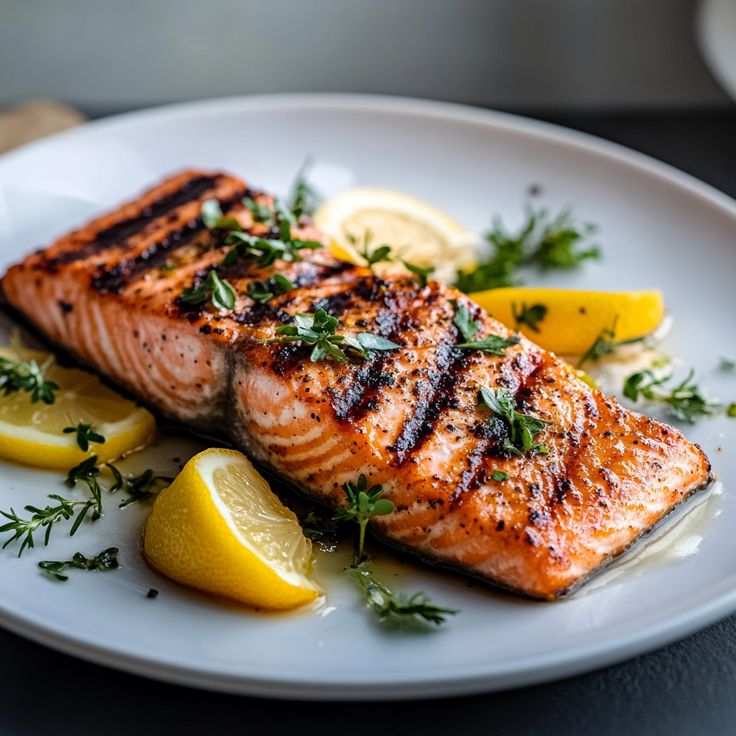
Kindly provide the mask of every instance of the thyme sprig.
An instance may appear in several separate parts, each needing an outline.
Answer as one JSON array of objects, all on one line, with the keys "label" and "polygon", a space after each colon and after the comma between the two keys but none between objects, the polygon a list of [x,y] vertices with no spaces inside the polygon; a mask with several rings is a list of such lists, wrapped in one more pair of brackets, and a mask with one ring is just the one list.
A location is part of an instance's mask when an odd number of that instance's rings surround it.
[{"label": "thyme sprig", "polygon": [[603,329],[590,346],[579,359],[576,364],[576,368],[581,368],[586,362],[596,362],[613,353],[619,348],[623,346],[644,342],[646,338],[645,336],[626,339],[624,340],[618,340],[616,331],[618,320],[618,315],[613,320],[611,327]]},{"label": "thyme sprig", "polygon": [[683,380],[672,387],[664,387],[673,377],[670,371],[659,372],[652,368],[648,368],[630,375],[624,380],[623,395],[635,402],[643,399],[649,402],[665,404],[669,414],[675,419],[692,424],[699,418],[716,414],[722,406],[720,402],[705,395],[694,379],[694,371],[690,370]]},{"label": "thyme sprig", "polygon": [[235,305],[237,294],[233,286],[225,279],[220,279],[217,273],[213,268],[208,274],[205,280],[198,286],[187,287],[182,293],[179,299],[181,303],[196,305],[203,304],[209,299],[215,308],[232,310]]},{"label": "thyme sprig", "polygon": [[492,228],[486,235],[490,248],[488,257],[471,270],[457,272],[455,287],[466,293],[514,285],[517,281],[517,272],[524,267],[536,267],[542,271],[577,268],[584,260],[600,259],[600,249],[588,242],[597,229],[592,224],[578,222],[569,208],[552,217],[547,209],[536,209],[527,205],[524,222],[518,231],[512,232],[505,227],[500,217],[495,217],[492,222]]},{"label": "thyme sprig", "polygon": [[401,262],[407,270],[409,270],[416,278],[421,288],[426,287],[429,279],[436,270],[435,266],[428,266],[424,267],[406,260],[402,259]]},{"label": "thyme sprig", "polygon": [[71,560],[59,561],[39,561],[38,566],[45,574],[60,582],[68,581],[68,576],[64,573],[70,569],[77,569],[89,571],[107,571],[119,569],[117,557],[120,550],[116,547],[110,547],[90,558],[79,552],[75,553]]},{"label": "thyme sprig", "polygon": [[297,341],[312,348],[309,359],[315,363],[330,356],[340,363],[349,360],[346,351],[365,359],[371,358],[375,351],[397,350],[400,346],[386,338],[370,333],[359,333],[354,336],[337,335],[337,330],[340,325],[338,318],[328,314],[323,308],[318,308],[313,314],[297,313],[292,324],[283,325],[276,330],[278,337],[265,340],[266,343]]},{"label": "thyme sprig", "polygon": [[313,158],[308,157],[304,162],[298,172],[292,185],[289,195],[289,208],[294,218],[298,221],[304,216],[311,217],[319,204],[321,198],[315,187],[309,180],[308,176],[310,171],[314,164]]},{"label": "thyme sprig", "polygon": [[540,418],[518,412],[515,399],[511,393],[503,387],[494,389],[483,387],[480,391],[481,402],[491,411],[493,415],[502,419],[505,423],[509,432],[509,436],[504,438],[502,445],[503,449],[516,456],[522,456],[526,451],[535,454],[547,454],[548,449],[544,444],[535,444],[535,438],[549,422]]},{"label": "thyme sprig", "polygon": [[478,350],[499,356],[504,356],[507,348],[519,343],[520,339],[517,335],[506,338],[495,334],[491,334],[477,341],[475,338],[481,327],[481,323],[473,319],[471,312],[463,303],[453,300],[455,311],[453,322],[465,341],[457,344],[457,348]]},{"label": "thyme sprig", "polygon": [[371,519],[393,513],[396,509],[394,502],[382,497],[383,487],[377,483],[369,487],[366,476],[361,474],[357,482],[344,484],[343,489],[346,495],[346,505],[338,509],[333,518],[336,522],[351,521],[358,525],[358,536],[355,544],[353,563],[346,568],[346,573],[359,585],[366,603],[377,616],[380,622],[403,627],[427,624],[441,625],[449,615],[454,615],[457,611],[435,605],[426,594],[420,592],[409,596],[395,593],[377,579],[373,570],[370,559],[366,557],[364,548],[366,527]]},{"label": "thyme sprig", "polygon": [[23,360],[19,354],[17,360],[0,355],[0,390],[4,397],[17,392],[25,392],[30,394],[31,403],[42,402],[48,404],[54,403],[55,393],[60,387],[57,383],[46,379],[45,374],[47,370],[54,361],[54,356],[50,355],[40,366],[35,359]]},{"label": "thyme sprig", "polygon": [[426,624],[438,626],[444,623],[447,617],[456,614],[457,610],[438,606],[422,591],[409,596],[395,593],[377,579],[368,559],[347,567],[346,572],[360,587],[366,602],[378,617],[379,621],[402,627]]},{"label": "thyme sprig", "polygon": [[[429,279],[436,269],[434,265],[424,266],[420,265],[399,257],[392,252],[394,250],[393,246],[387,244],[383,244],[375,248],[370,248],[370,241],[372,236],[370,231],[366,231],[363,238],[363,249],[357,251],[365,261],[367,266],[373,270],[373,265],[383,262],[400,262],[408,271],[414,275],[420,287],[426,287]],[[354,244],[356,239],[352,239]]]},{"label": "thyme sprig", "polygon": [[359,532],[357,546],[357,558],[362,560],[364,553],[365,533],[368,523],[372,518],[392,513],[395,509],[394,503],[388,499],[382,498],[383,488],[378,484],[368,487],[366,476],[361,474],[356,483],[346,483],[342,486],[346,496],[347,505],[339,508],[333,518],[338,521],[353,521],[359,525]]},{"label": "thyme sprig", "polygon": [[173,481],[173,477],[157,474],[153,469],[147,469],[136,475],[130,474],[126,476],[113,464],[108,463],[104,466],[111,472],[114,480],[113,484],[107,489],[109,493],[115,493],[122,489],[129,496],[119,504],[119,508],[124,508],[133,503],[150,500],[164,487]]},{"label": "thyme sprig", "polygon": [[69,470],[65,480],[65,484],[72,489],[79,483],[86,485],[92,498],[93,503],[92,516],[92,520],[98,520],[103,514],[102,487],[99,482],[100,469],[97,465],[98,455],[92,455],[81,462]]},{"label": "thyme sprig", "polygon": [[248,296],[256,302],[261,303],[266,303],[277,295],[283,294],[295,288],[295,285],[287,278],[281,274],[276,273],[270,278],[264,281],[255,281],[248,284],[247,290]]},{"label": "thyme sprig", "polygon": [[87,452],[91,442],[102,444],[106,443],[106,438],[96,430],[93,424],[88,422],[80,422],[74,426],[67,426],[62,430],[64,434],[74,433],[77,445],[83,452]]},{"label": "thyme sprig", "polygon": [[95,499],[79,500],[66,499],[57,494],[51,494],[47,497],[56,503],[42,508],[34,505],[26,505],[23,509],[32,515],[27,518],[22,517],[12,508],[7,511],[0,511],[0,515],[10,520],[0,527],[0,534],[12,533],[2,546],[3,550],[17,541],[21,542],[18,554],[19,558],[26,549],[31,549],[35,547],[34,533],[40,530],[45,530],[43,540],[44,545],[48,545],[53,528],[60,522],[69,520],[76,516],[70,530],[69,535],[73,536],[90,511],[94,511],[90,517],[94,520],[98,518],[95,514],[97,504]]}]

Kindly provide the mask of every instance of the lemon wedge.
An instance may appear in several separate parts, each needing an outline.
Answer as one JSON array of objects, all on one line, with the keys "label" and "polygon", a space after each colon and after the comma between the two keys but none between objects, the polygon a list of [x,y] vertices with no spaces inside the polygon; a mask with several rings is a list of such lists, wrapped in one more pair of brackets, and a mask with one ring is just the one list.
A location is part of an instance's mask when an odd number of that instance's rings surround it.
[{"label": "lemon wedge", "polygon": [[[457,270],[471,268],[475,260],[475,243],[477,238],[449,216],[423,201],[400,192],[382,188],[354,188],[336,195],[323,203],[314,215],[315,224],[328,238],[334,257],[361,265],[366,261],[360,254],[367,244],[369,251],[385,244],[392,246],[394,258],[408,261],[422,267],[432,266],[436,269],[432,277],[449,283],[454,280]],[[375,264],[378,273],[403,271],[400,262]]]},{"label": "lemon wedge", "polygon": [[169,578],[192,587],[261,608],[276,610],[294,608],[312,601],[322,592],[308,577],[311,559],[311,543],[303,534],[295,514],[281,503],[268,484],[243,454],[232,450],[209,449],[193,457],[169,487],[159,493],[145,528],[144,552],[151,564]]},{"label": "lemon wedge", "polygon": [[[544,348],[563,355],[579,355],[585,352],[602,332],[615,324],[615,340],[626,340],[645,336],[653,332],[662,322],[665,310],[662,294],[658,291],[601,292],[543,288],[510,287],[472,293],[470,297],[494,317],[513,329],[519,329],[524,335]],[[528,319],[520,318],[524,312]]]},{"label": "lemon wedge", "polygon": [[[96,454],[102,463],[121,456],[143,445],[153,434],[155,422],[150,412],[134,404],[103,384],[97,377],[83,370],[64,368],[52,363],[45,372],[45,379],[59,384],[53,404],[32,401],[28,393],[20,391],[0,397],[0,457],[35,467],[66,471],[91,454]],[[105,443],[91,443],[86,453],[77,445],[75,433],[63,433],[64,427],[75,426],[81,422],[92,424],[95,431],[105,437]],[[0,356],[11,359],[34,360],[41,366],[48,358],[48,354],[23,348],[1,347]]]}]

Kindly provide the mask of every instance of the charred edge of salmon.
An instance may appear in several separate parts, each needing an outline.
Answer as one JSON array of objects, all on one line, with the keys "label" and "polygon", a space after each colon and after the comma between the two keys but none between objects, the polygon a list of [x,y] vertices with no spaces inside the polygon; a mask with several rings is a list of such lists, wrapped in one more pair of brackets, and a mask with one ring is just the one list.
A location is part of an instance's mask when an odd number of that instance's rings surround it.
[{"label": "charred edge of salmon", "polygon": [[[176,230],[166,233],[162,233],[160,238],[146,247],[144,251],[131,258],[123,258],[115,265],[92,276],[92,287],[101,292],[119,293],[129,284],[148,271],[164,264],[167,258],[179,249],[189,244],[207,231],[201,216],[185,223]],[[254,192],[245,187],[229,197],[218,200],[225,215],[245,197],[253,196]]]},{"label": "charred edge of salmon", "polygon": [[80,247],[73,247],[42,261],[45,268],[53,271],[60,266],[86,259],[91,256],[117,246],[139,233],[149,224],[187,203],[196,199],[206,192],[214,188],[219,181],[223,178],[223,174],[200,174],[188,179],[176,190],[160,197],[147,205],[136,215],[122,219],[111,225],[96,232],[93,238]]}]

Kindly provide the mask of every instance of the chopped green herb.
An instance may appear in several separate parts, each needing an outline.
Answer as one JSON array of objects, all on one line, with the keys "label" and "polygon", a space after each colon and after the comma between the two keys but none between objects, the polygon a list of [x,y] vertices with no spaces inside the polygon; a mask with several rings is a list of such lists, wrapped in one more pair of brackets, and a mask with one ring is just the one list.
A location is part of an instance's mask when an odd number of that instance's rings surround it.
[{"label": "chopped green herb", "polygon": [[338,319],[330,315],[323,309],[318,308],[313,315],[300,313],[295,316],[292,324],[280,326],[275,332],[280,336],[264,341],[267,343],[293,341],[298,341],[305,345],[313,347],[310,358],[313,363],[328,357],[332,357],[339,362],[344,362],[348,359],[345,351],[350,351],[366,359],[371,358],[374,352],[398,349],[399,345],[383,337],[367,333],[358,333],[355,337],[336,334],[339,323]]},{"label": "chopped green herb", "polygon": [[[124,508],[133,503],[151,500],[164,487],[168,485],[173,481],[173,477],[156,474],[152,469],[147,469],[137,475],[130,475],[126,477],[122,477],[119,471],[115,468],[116,473],[116,481],[121,478],[123,482],[123,490],[130,495],[118,505],[120,508]],[[107,467],[112,469],[114,466],[108,464]],[[113,492],[112,487],[109,491]]]},{"label": "chopped green herb", "polygon": [[389,588],[376,579],[368,560],[364,560],[345,569],[351,578],[357,582],[363,593],[366,602],[378,617],[381,622],[401,627],[425,624],[442,625],[448,616],[455,615],[458,611],[435,605],[427,595],[421,592],[408,596],[393,593]]},{"label": "chopped green herb", "polygon": [[223,260],[223,266],[229,266],[241,259],[255,258],[257,266],[263,268],[271,266],[275,261],[280,259],[288,262],[301,261],[300,251],[305,249],[314,250],[324,248],[323,244],[317,241],[303,240],[292,237],[290,223],[282,221],[280,228],[281,238],[267,238],[257,237],[241,231],[231,231],[226,238],[226,243],[234,246],[226,255]]},{"label": "chopped green herb", "polygon": [[736,418],[736,402],[734,402],[729,404],[726,410],[726,415],[730,418]]},{"label": "chopped green herb", "polygon": [[600,250],[594,246],[583,247],[595,231],[594,226],[577,222],[569,210],[564,210],[552,219],[546,209],[536,210],[528,206],[526,210],[526,220],[517,233],[509,232],[499,218],[494,218],[492,228],[486,236],[490,246],[489,256],[471,271],[458,271],[455,286],[466,293],[514,285],[518,269],[535,265],[540,270],[569,269],[579,266],[584,260],[600,258]]},{"label": "chopped green herb", "polygon": [[6,357],[0,355],[0,389],[4,397],[20,391],[30,394],[31,403],[42,402],[48,404],[54,403],[55,397],[54,392],[59,389],[59,384],[45,379],[45,373],[54,360],[54,356],[50,356],[40,365],[33,359],[27,361],[21,360],[19,355],[17,360]]},{"label": "chopped green herb", "polygon": [[295,285],[287,278],[281,274],[274,274],[274,276],[265,281],[261,281],[249,282],[247,290],[248,296],[255,301],[261,303],[265,303],[271,300],[274,296],[285,293],[295,288]]},{"label": "chopped green herb", "polygon": [[233,217],[225,216],[222,211],[220,203],[217,199],[210,199],[203,202],[200,211],[200,216],[205,227],[212,229],[237,229],[241,228],[239,221]]},{"label": "chopped green herb", "polygon": [[518,336],[514,336],[506,338],[493,334],[491,334],[480,340],[470,341],[457,344],[457,347],[461,349],[469,349],[478,350],[499,356],[504,356],[507,348],[519,343],[520,339]]},{"label": "chopped green herb", "polygon": [[508,479],[509,475],[502,471],[495,470],[492,474],[492,479],[495,481],[503,481]]},{"label": "chopped green herb", "polygon": [[346,494],[347,506],[339,508],[333,518],[338,521],[355,521],[359,527],[359,533],[357,549],[357,558],[362,560],[364,548],[365,533],[368,522],[375,517],[390,514],[396,509],[392,501],[380,497],[383,491],[382,485],[373,485],[369,489],[365,475],[361,474],[357,483],[344,483],[343,488]]},{"label": "chopped green herb", "polygon": [[[270,226],[274,225],[274,211],[272,207],[258,202],[250,198],[247,197],[243,199],[243,203],[250,212],[254,222],[266,224]],[[239,226],[234,229],[239,229]]]},{"label": "chopped green herb", "polygon": [[84,422],[80,422],[75,426],[68,426],[63,429],[63,434],[76,433],[76,442],[79,448],[84,452],[88,451],[90,442],[104,444],[106,440],[105,437],[96,431],[92,423]]},{"label": "chopped green herb", "polygon": [[505,388],[492,389],[484,387],[479,391],[481,400],[492,413],[504,420],[509,431],[509,436],[503,440],[503,449],[515,455],[520,456],[525,452],[530,452],[534,454],[546,454],[549,450],[543,445],[534,443],[535,438],[549,422],[534,416],[523,414],[516,411],[516,403],[512,394]]},{"label": "chopped green herb", "polygon": [[615,352],[619,347],[643,342],[646,338],[642,337],[619,340],[616,339],[616,328],[619,317],[615,317],[613,322],[610,328],[604,328],[591,345],[580,358],[576,364],[576,368],[581,368],[586,362],[596,362],[605,357]]},{"label": "chopped green herb", "polygon": [[92,455],[81,462],[68,471],[65,482],[68,487],[73,488],[80,482],[86,485],[91,495],[94,502],[94,507],[92,515],[92,520],[96,520],[100,518],[103,512],[102,491],[99,481],[100,470],[97,466],[97,455]]},{"label": "chopped green herb", "polygon": [[363,250],[358,252],[366,260],[366,265],[371,268],[374,265],[381,262],[391,262],[393,259],[391,255],[392,246],[385,244],[381,245],[374,249],[369,248],[371,234],[367,231],[364,236],[363,243]]},{"label": "chopped green herb", "polygon": [[308,157],[303,164],[299,171],[291,188],[289,199],[289,207],[295,219],[298,221],[304,216],[312,216],[320,200],[320,197],[313,185],[308,180],[308,174],[313,165],[312,157]]},{"label": "chopped green herb", "polygon": [[524,302],[518,311],[516,303],[512,302],[512,312],[517,329],[524,325],[534,332],[539,332],[539,323],[543,321],[546,316],[548,309],[544,304],[534,304],[528,307]]},{"label": "chopped green herb", "polygon": [[149,500],[155,496],[158,491],[173,481],[173,477],[157,474],[151,469],[147,469],[136,475],[125,475],[114,465],[108,462],[105,466],[113,476],[114,482],[106,489],[110,494],[115,493],[122,490],[130,495],[118,505],[121,509],[133,503]]},{"label": "chopped green herb", "polygon": [[117,556],[119,549],[115,547],[111,547],[102,551],[90,559],[78,552],[74,554],[71,560],[61,561],[42,561],[38,563],[39,568],[47,575],[59,581],[64,582],[68,580],[68,576],[64,574],[66,570],[73,569],[78,569],[90,571],[106,571],[118,569],[119,565],[117,560]]},{"label": "chopped green herb", "polygon": [[[34,532],[45,528],[44,545],[48,545],[52,530],[57,523],[76,517],[70,530],[70,536],[74,535],[90,511],[98,506],[94,499],[82,500],[74,500],[66,499],[56,494],[49,494],[49,498],[56,501],[56,505],[48,505],[43,508],[32,505],[27,505],[23,508],[31,514],[30,518],[21,518],[12,507],[9,511],[0,511],[0,515],[10,520],[0,527],[0,534],[12,532],[12,536],[2,545],[3,550],[16,541],[21,540],[18,556],[20,557],[25,549],[35,548]],[[100,518],[93,513],[92,519]]]},{"label": "chopped green herb", "polygon": [[694,371],[690,370],[685,379],[672,388],[665,388],[665,384],[672,380],[672,374],[668,372],[659,373],[650,368],[632,374],[625,379],[623,390],[624,396],[635,402],[641,399],[654,403],[662,403],[666,406],[670,415],[675,419],[692,424],[700,417],[714,415],[721,406],[720,402],[707,398],[694,380]]},{"label": "chopped green herb", "polygon": [[736,358],[724,356],[720,358],[720,363],[719,365],[721,370],[729,372],[736,370]]},{"label": "chopped green herb", "polygon": [[463,349],[474,349],[501,356],[505,354],[505,349],[518,343],[520,339],[516,336],[506,338],[492,334],[480,340],[472,339],[477,335],[481,323],[473,319],[469,309],[463,304],[453,300],[456,309],[453,323],[464,338],[464,342],[458,343],[457,347]]},{"label": "chopped green herb", "polygon": [[[263,223],[278,230],[279,238],[258,237],[245,232],[239,221],[232,217],[223,216],[218,200],[208,200],[203,203],[201,213],[203,221],[207,227],[228,230],[225,240],[226,244],[235,246],[227,253],[222,262],[224,266],[228,266],[240,259],[255,258],[258,267],[268,267],[278,259],[289,261],[302,260],[298,251],[306,249],[316,249],[324,247],[322,243],[294,238],[292,234],[292,228],[299,218],[276,197],[271,207],[257,202],[249,197],[242,200],[251,213],[255,222]],[[193,298],[201,299],[197,303],[205,301],[195,290],[191,290]]]},{"label": "chopped green herb", "polygon": [[185,289],[180,297],[180,301],[185,304],[201,304],[205,302],[209,299],[215,308],[232,310],[234,308],[237,296],[235,290],[227,280],[219,278],[215,270],[211,270],[205,280],[198,287],[189,287]]},{"label": "chopped green herb", "polygon": [[480,328],[481,322],[474,320],[470,311],[466,305],[456,300],[451,300],[451,304],[455,307],[455,314],[453,318],[453,324],[458,330],[465,341],[470,341],[475,337]]},{"label": "chopped green herb", "polygon": [[341,534],[342,525],[334,518],[334,514],[322,509],[311,509],[304,516],[300,518],[300,525],[305,536],[318,544],[324,550],[330,551],[334,550],[344,534]]},{"label": "chopped green herb", "polygon": [[434,266],[423,267],[405,260],[401,260],[402,264],[412,273],[417,277],[419,284],[422,288],[427,286],[428,280],[435,270]]}]

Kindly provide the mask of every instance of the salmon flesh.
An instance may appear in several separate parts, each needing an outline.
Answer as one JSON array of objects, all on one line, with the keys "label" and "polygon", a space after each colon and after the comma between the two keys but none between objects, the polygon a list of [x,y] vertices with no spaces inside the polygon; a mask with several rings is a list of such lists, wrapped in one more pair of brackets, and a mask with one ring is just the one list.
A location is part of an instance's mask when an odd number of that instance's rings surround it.
[{"label": "salmon flesh", "polygon": [[[435,281],[422,286],[412,277],[376,277],[370,270],[335,260],[326,249],[300,251],[303,259],[261,267],[250,257],[222,267],[223,256],[233,247],[224,243],[223,231],[207,229],[200,213],[203,200],[215,199],[250,234],[277,238],[268,222],[255,222],[244,197],[269,206],[273,199],[227,174],[187,170],[171,177],[133,201],[64,236],[8,270],[1,283],[5,302],[51,340],[162,412],[203,431],[223,434],[259,463],[319,501],[335,507],[345,503],[344,484],[365,475],[370,484],[381,484],[396,511],[371,522],[375,533],[393,545],[531,597],[553,600],[570,590],[632,544],[693,492],[708,485],[711,470],[706,455],[676,429],[627,409],[581,381],[564,361],[522,337],[501,356],[457,347],[463,340],[452,321],[458,305],[465,305],[480,328],[479,336],[513,334],[462,294]],[[339,363],[332,358],[310,362],[310,348],[297,342],[266,342],[298,313],[314,313],[319,307],[340,320],[339,334],[374,333],[397,343],[401,348]],[[514,397],[518,411],[545,421],[535,440],[548,451],[515,453],[508,450],[508,427],[478,402],[480,387],[503,388]],[[183,290],[203,283],[214,267],[238,292],[234,309],[182,303]],[[248,284],[266,281],[278,272],[296,287],[261,304],[248,297]],[[318,241],[322,236],[303,218],[296,235]]]}]

